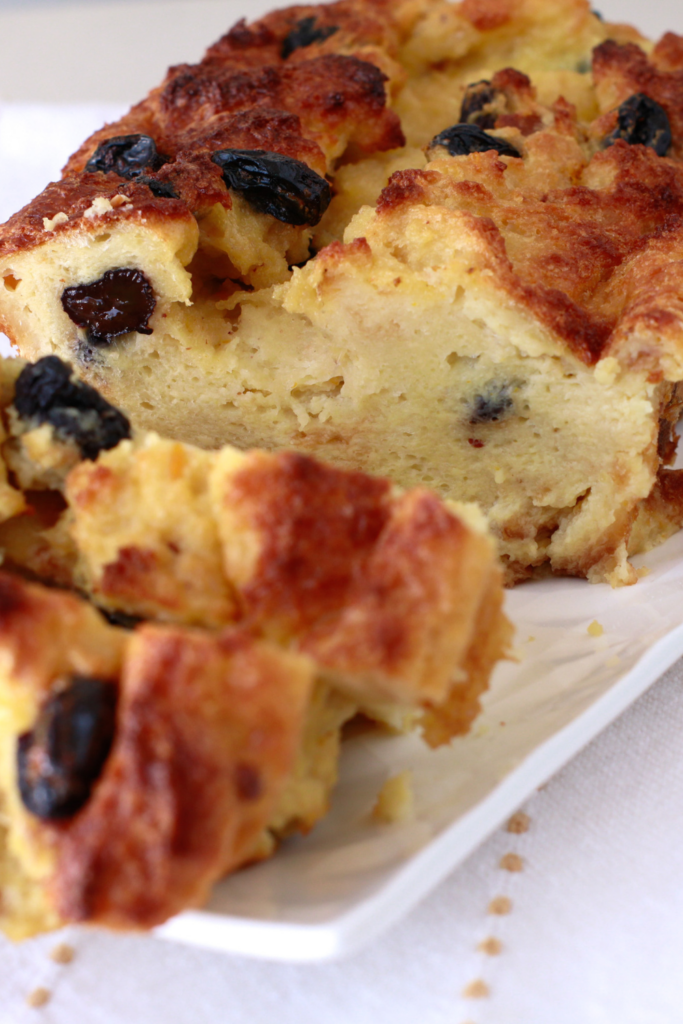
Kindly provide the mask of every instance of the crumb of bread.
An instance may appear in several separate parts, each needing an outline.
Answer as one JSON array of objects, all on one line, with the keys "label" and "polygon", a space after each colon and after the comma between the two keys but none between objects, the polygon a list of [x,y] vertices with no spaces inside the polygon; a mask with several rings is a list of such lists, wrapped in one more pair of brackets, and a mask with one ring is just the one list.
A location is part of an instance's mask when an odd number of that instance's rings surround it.
[{"label": "crumb of bread", "polygon": [[462,993],[465,998],[487,998],[490,994],[490,990],[487,984],[481,979],[476,979],[466,986]]},{"label": "crumb of bread", "polygon": [[498,956],[502,951],[503,947],[501,941],[494,937],[488,937],[478,944],[477,949],[489,956]]},{"label": "crumb of bread", "polygon": [[488,908],[488,913],[500,916],[504,916],[512,912],[512,902],[508,896],[497,896],[490,901]]},{"label": "crumb of bread", "polygon": [[412,772],[406,770],[392,777],[385,782],[378,795],[372,814],[374,820],[386,823],[395,823],[410,820],[414,815],[414,797],[412,785]]},{"label": "crumb of bread", "polygon": [[505,829],[510,833],[515,834],[521,834],[525,833],[529,830],[531,819],[526,813],[519,811],[510,818]]},{"label": "crumb of bread", "polygon": [[111,201],[105,197],[101,196],[97,196],[93,201],[90,207],[82,214],[85,219],[93,219],[106,213],[111,212],[114,208]]},{"label": "crumb of bread", "polygon": [[51,997],[51,994],[49,990],[43,987],[36,987],[28,996],[26,1001],[29,1006],[35,1008],[39,1008],[47,1004]]},{"label": "crumb of bread", "polygon": [[587,631],[591,636],[596,637],[601,637],[604,633],[604,627],[599,623],[595,620],[593,620],[588,627]]},{"label": "crumb of bread", "polygon": [[501,869],[514,873],[523,871],[524,863],[522,858],[518,855],[514,853],[507,853],[500,860],[499,865]]},{"label": "crumb of bread", "polygon": [[73,947],[66,943],[60,943],[50,951],[50,958],[55,962],[59,964],[68,964],[72,962],[75,955],[75,951]]},{"label": "crumb of bread", "polygon": [[68,221],[68,215],[64,212],[58,212],[53,218],[43,217],[43,226],[44,230],[50,232],[54,231],[55,227]]}]

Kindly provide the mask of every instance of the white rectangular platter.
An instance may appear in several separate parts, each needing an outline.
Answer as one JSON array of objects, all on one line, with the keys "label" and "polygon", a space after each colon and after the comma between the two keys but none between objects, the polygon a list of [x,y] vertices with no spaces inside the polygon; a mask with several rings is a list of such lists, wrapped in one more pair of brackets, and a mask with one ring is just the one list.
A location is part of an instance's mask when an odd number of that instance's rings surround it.
[{"label": "white rectangular platter", "polygon": [[[683,652],[683,532],[635,563],[650,570],[635,586],[616,590],[581,580],[557,579],[524,584],[507,595],[507,610],[515,625],[519,662],[499,665],[472,734],[434,752],[417,738],[364,734],[348,741],[343,752],[341,776],[330,815],[307,837],[288,841],[271,861],[235,874],[217,886],[205,910],[184,913],[157,930],[159,935],[216,950],[290,961],[320,961],[353,953],[396,921],[442,880],[539,787],[651,685]],[[369,816],[380,787],[388,777],[409,767],[414,777],[416,817],[402,824],[379,825]],[[605,629],[598,638],[587,631],[595,620]]]}]

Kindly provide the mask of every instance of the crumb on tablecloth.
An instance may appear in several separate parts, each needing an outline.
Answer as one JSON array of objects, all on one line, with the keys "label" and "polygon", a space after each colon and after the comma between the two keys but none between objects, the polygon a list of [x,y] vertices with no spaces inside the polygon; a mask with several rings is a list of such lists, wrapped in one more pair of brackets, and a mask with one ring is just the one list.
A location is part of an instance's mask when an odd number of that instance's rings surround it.
[{"label": "crumb on tablecloth", "polygon": [[60,943],[51,950],[50,957],[53,961],[59,964],[68,964],[72,962],[75,955],[75,951],[73,947],[66,943]]},{"label": "crumb on tablecloth", "polygon": [[493,898],[489,904],[488,911],[491,914],[502,916],[511,913],[512,907],[512,902],[510,898],[506,896],[498,896]]},{"label": "crumb on tablecloth", "polygon": [[519,811],[514,814],[509,820],[506,826],[506,832],[514,834],[524,834],[529,830],[531,819],[526,813]]},{"label": "crumb on tablecloth", "polygon": [[26,1001],[29,1006],[33,1008],[39,1008],[47,1004],[51,998],[51,994],[49,990],[41,986],[33,990],[27,997]]},{"label": "crumb on tablecloth", "polygon": [[503,948],[502,943],[497,937],[490,936],[480,942],[477,947],[478,950],[490,956],[496,956],[501,954]]},{"label": "crumb on tablecloth", "polygon": [[395,823],[408,820],[414,816],[414,797],[412,785],[412,774],[410,770],[406,770],[390,778],[383,785],[378,795],[372,814],[374,820],[386,823]]},{"label": "crumb on tablecloth", "polygon": [[490,990],[487,984],[481,979],[476,979],[466,986],[462,993],[465,998],[487,998],[490,994]]},{"label": "crumb on tablecloth", "polygon": [[523,871],[524,863],[522,858],[518,855],[514,853],[506,853],[501,859],[499,864],[500,868],[510,872],[519,872]]}]

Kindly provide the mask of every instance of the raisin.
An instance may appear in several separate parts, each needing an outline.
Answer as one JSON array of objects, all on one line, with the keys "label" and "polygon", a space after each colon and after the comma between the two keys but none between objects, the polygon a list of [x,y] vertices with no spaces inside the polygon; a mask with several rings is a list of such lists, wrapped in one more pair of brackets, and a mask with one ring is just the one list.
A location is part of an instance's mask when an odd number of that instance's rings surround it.
[{"label": "raisin", "polygon": [[168,160],[157,152],[156,144],[150,136],[141,133],[111,138],[100,144],[86,165],[86,172],[113,172],[126,179],[136,178],[145,173],[157,171]]},{"label": "raisin", "polygon": [[169,182],[159,180],[146,175],[142,175],[137,178],[138,183],[146,185],[156,198],[166,198],[179,199],[178,194]]},{"label": "raisin", "polygon": [[494,88],[488,80],[481,81],[468,85],[463,98],[460,115],[460,122],[464,124],[474,124],[484,130],[494,128],[498,116],[496,110],[492,109],[501,96],[500,91]]},{"label": "raisin", "polygon": [[509,386],[491,384],[486,389],[484,393],[475,395],[474,401],[471,409],[469,421],[471,425],[495,422],[503,418],[513,406],[513,400],[509,393]]},{"label": "raisin", "polygon": [[501,155],[520,157],[520,152],[506,140],[492,136],[474,124],[457,124],[440,133],[431,140],[430,147],[439,146],[444,146],[452,156],[465,155],[476,152],[483,152],[494,150]]},{"label": "raisin", "polygon": [[18,783],[22,802],[31,813],[44,820],[57,820],[71,817],[85,805],[110,753],[115,731],[117,692],[116,684],[95,678],[74,675],[66,688],[50,696],[41,709],[33,729],[18,737],[17,752]]},{"label": "raisin", "polygon": [[112,625],[127,630],[133,630],[141,623],[145,621],[142,617],[116,610],[112,610],[97,606],[97,609],[104,618]]},{"label": "raisin", "polygon": [[74,378],[70,367],[55,355],[44,357],[34,364],[28,364],[22,370],[15,384],[14,406],[19,416],[24,420],[51,424],[60,436],[72,441],[78,446],[83,458],[94,460],[100,451],[115,447],[122,439],[131,437],[130,423],[124,415],[107,401],[93,387]]},{"label": "raisin", "polygon": [[316,16],[309,16],[298,20],[283,41],[281,51],[282,59],[287,59],[296,49],[305,48],[315,43],[324,41],[339,30],[337,26],[324,26],[316,27]]},{"label": "raisin", "polygon": [[147,278],[140,271],[131,269],[117,269],[106,272],[99,280],[65,289],[61,298],[63,308],[72,321],[79,327],[87,330],[89,340],[95,344],[109,344],[115,337],[136,331],[141,334],[152,335],[152,330],[147,325],[156,305],[154,292]]},{"label": "raisin", "polygon": [[241,194],[257,211],[271,215],[280,221],[294,225],[314,225],[318,223],[330,202],[332,195],[329,183],[301,161],[271,151],[226,149],[214,152],[212,159],[221,169],[226,186]]},{"label": "raisin", "polygon": [[642,93],[637,93],[628,98],[618,109],[618,127],[606,140],[607,147],[621,138],[630,145],[643,145],[653,148],[658,156],[665,156],[672,143],[672,135],[669,119],[664,109],[656,102]]}]

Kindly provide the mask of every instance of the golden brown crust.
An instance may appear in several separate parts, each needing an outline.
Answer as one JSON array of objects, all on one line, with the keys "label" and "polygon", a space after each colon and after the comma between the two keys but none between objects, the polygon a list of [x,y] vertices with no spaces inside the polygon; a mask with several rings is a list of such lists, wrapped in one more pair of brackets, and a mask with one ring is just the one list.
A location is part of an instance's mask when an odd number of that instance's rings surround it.
[{"label": "golden brown crust", "polygon": [[[179,200],[155,197],[147,185],[121,179],[117,175],[96,173],[72,176],[50,184],[39,196],[7,221],[0,236],[0,256],[5,257],[43,243],[52,236],[73,231],[100,232],[103,225],[124,217],[164,221],[170,219],[191,220],[191,216],[185,204]],[[117,204],[94,217],[83,219],[86,212],[93,209],[93,203],[100,199],[111,200],[120,195],[129,201]],[[52,221],[58,213],[67,213],[68,219],[47,229],[43,220]],[[221,197],[230,200],[218,173],[220,187],[211,198],[211,203]],[[195,188],[205,187],[193,182]]]},{"label": "golden brown crust", "polygon": [[[0,573],[0,703],[4,730],[0,736],[0,803],[4,812],[0,832],[0,884],[13,890],[0,893],[0,923],[17,934],[70,921],[87,921],[122,928],[152,927],[189,905],[203,902],[212,883],[247,859],[276,808],[296,762],[313,687],[314,667],[308,658],[277,649],[236,628],[218,633],[145,624],[132,633],[110,626],[84,599]],[[27,812],[18,794],[14,766],[16,737],[33,726],[47,696],[64,686],[74,674],[115,683],[119,692],[113,747],[88,801],[65,820],[46,820]],[[13,906],[10,914],[2,904],[6,898]]]},{"label": "golden brown crust", "polygon": [[433,748],[449,742],[454,736],[466,735],[481,708],[480,699],[487,688],[492,669],[500,658],[500,652],[509,650],[514,631],[511,624],[502,613],[503,592],[500,586],[500,571],[496,566],[491,573],[488,585],[482,593],[471,643],[463,664],[466,680],[454,684],[444,702],[427,710],[422,718],[422,730],[425,741]]},{"label": "golden brown crust", "polygon": [[91,674],[100,678],[117,678],[123,641],[123,632],[110,627],[92,607],[74,595],[27,582],[6,572],[0,572],[0,644],[5,656],[4,669],[15,683],[27,686],[36,697],[48,691],[55,679],[73,672],[85,675]]},{"label": "golden brown crust", "polygon": [[[275,64],[282,61],[295,62],[328,52],[352,52],[359,47],[378,46],[394,57],[400,30],[395,20],[391,0],[366,0],[362,4],[352,0],[342,0],[328,5],[301,5],[271,12],[254,24],[248,25],[242,20],[206,51],[206,60],[250,62],[259,65],[266,63]],[[309,46],[294,49],[287,57],[283,57],[283,42],[302,19],[315,18],[314,27],[318,30],[336,30],[324,39],[317,40]]]},{"label": "golden brown crust", "polygon": [[[221,523],[227,571],[235,583],[245,620],[269,636],[290,639],[352,692],[416,704],[443,699],[471,641],[480,590],[486,586],[493,555],[489,541],[458,518],[433,493],[420,489],[394,496],[387,481],[337,469],[293,453],[274,455],[258,452],[220,486]],[[242,542],[256,552],[250,566],[231,564],[231,536],[250,538]]]},{"label": "golden brown crust", "polygon": [[246,634],[232,630],[216,637],[177,628],[142,626],[130,641],[123,673],[116,741],[103,775],[86,807],[65,827],[55,829],[57,865],[52,884],[55,900],[64,918],[123,928],[151,928],[185,907],[203,903],[213,882],[245,859],[272,812],[295,760],[313,675],[306,661],[256,642]]},{"label": "golden brown crust", "polygon": [[678,53],[678,43],[662,41],[659,53],[651,63],[641,48],[634,43],[619,44],[612,40],[607,40],[595,49],[593,56],[593,73],[598,95],[610,109],[618,106],[632,94],[643,93],[661,105],[668,115],[671,125],[673,140],[671,155],[679,159],[683,157],[683,71],[678,67],[674,70],[668,70],[664,67],[671,58],[676,62],[678,58],[673,53],[675,47]]},{"label": "golden brown crust", "polygon": [[[413,706],[442,699],[471,642],[479,592],[486,584],[496,557],[488,537],[447,508],[436,495],[421,488],[397,495],[386,480],[335,468],[295,453],[238,452],[228,448],[214,456],[153,437],[136,448],[128,443],[72,470],[67,483],[73,536],[79,549],[82,585],[106,607],[142,616],[214,625],[236,620],[263,636],[305,651],[329,674],[357,693],[407,702]],[[200,499],[210,478],[210,505]],[[192,487],[177,490],[177,481],[192,481]]]},{"label": "golden brown crust", "polygon": [[352,587],[362,580],[368,560],[390,516],[391,488],[388,481],[357,473],[345,472],[293,452],[274,456],[256,452],[246,465],[229,480],[223,495],[224,506],[259,538],[260,555],[251,578],[240,587],[245,619],[259,625],[267,621],[274,626],[279,622],[286,631],[299,633],[344,605]]},{"label": "golden brown crust", "polygon": [[[392,680],[385,690],[393,699],[425,702],[433,694],[436,702],[443,700],[455,667],[464,668],[463,660],[474,635],[476,611],[488,576],[482,571],[488,556],[486,539],[469,531],[431,492],[418,490],[403,495],[392,505],[391,516],[366,564],[358,567],[350,595],[337,613],[319,621],[301,641],[301,648],[336,673],[371,678]],[[476,715],[476,700],[471,707],[472,718]],[[505,647],[498,645],[496,659]]]},{"label": "golden brown crust", "polygon": [[[59,233],[72,229],[77,220],[80,231],[90,229],[80,218],[95,197],[128,196],[141,215],[167,219],[205,211],[217,203],[230,210],[231,200],[219,168],[211,161],[211,153],[221,148],[266,149],[304,162],[324,176],[349,146],[364,153],[395,148],[405,143],[398,116],[386,106],[386,76],[373,60],[385,63],[389,59],[382,47],[395,48],[395,31],[385,3],[374,1],[385,20],[366,13],[363,3],[343,1],[337,16],[345,24],[325,44],[299,47],[285,60],[281,52],[285,36],[310,9],[296,7],[248,28],[240,23],[214,46],[198,65],[180,65],[170,69],[164,82],[124,117],[93,134],[66,163],[61,182],[51,184],[45,192],[9,221],[0,240],[0,256],[24,250],[45,241],[44,217],[50,220],[58,213],[66,213],[70,221],[54,226]],[[147,186],[128,181],[114,174],[87,174],[84,168],[100,143],[112,137],[137,133],[150,135],[167,161],[153,177],[173,187],[178,199],[156,198]],[[319,14],[321,26],[333,23],[335,12]],[[109,220],[127,215],[125,207],[109,214]]]},{"label": "golden brown crust", "polygon": [[683,70],[683,37],[672,32],[667,32],[656,45],[652,54],[652,62],[660,69],[664,71],[678,71]]},{"label": "golden brown crust", "polygon": [[[275,111],[287,111],[299,116],[305,133],[327,151],[333,149],[335,136],[342,134],[366,151],[388,149],[402,145],[404,141],[396,115],[386,108],[384,83],[387,79],[375,66],[355,57],[329,54],[284,67],[265,66],[250,71],[211,62],[196,66],[182,66],[172,69],[159,97],[159,115],[166,147],[173,155],[182,153],[193,144],[197,125],[208,129],[215,118],[265,107]],[[183,136],[190,129],[189,138]]]},{"label": "golden brown crust", "polygon": [[495,30],[507,24],[511,19],[514,6],[513,0],[464,0],[460,6],[460,11],[471,23],[477,29],[482,32]]},{"label": "golden brown crust", "polygon": [[[595,364],[608,350],[615,351],[640,323],[656,330],[668,325],[680,333],[680,317],[674,289],[672,258],[680,247],[679,230],[683,215],[683,168],[679,162],[657,156],[652,149],[619,141],[587,163],[572,140],[565,144],[575,148],[575,179],[563,188],[548,188],[527,171],[524,179],[518,176],[514,158],[500,159],[492,152],[461,157],[456,172],[449,161],[435,160],[427,170],[407,170],[394,174],[376,206],[379,216],[392,217],[416,205],[439,206],[466,212],[468,227],[480,237],[484,263],[507,295],[541,321],[584,363]],[[538,160],[557,143],[547,132],[532,135]],[[590,187],[599,178],[601,188]],[[671,287],[666,282],[667,272],[672,278]]]}]

